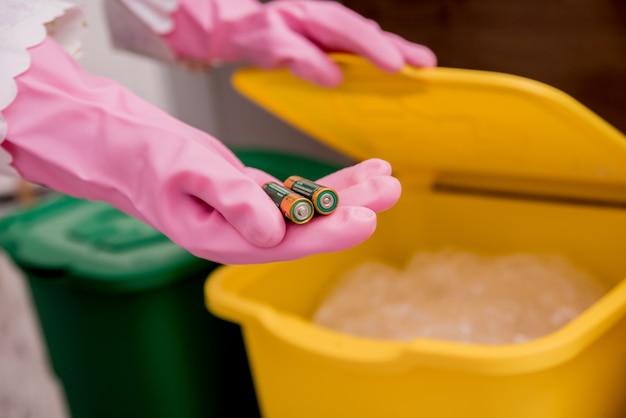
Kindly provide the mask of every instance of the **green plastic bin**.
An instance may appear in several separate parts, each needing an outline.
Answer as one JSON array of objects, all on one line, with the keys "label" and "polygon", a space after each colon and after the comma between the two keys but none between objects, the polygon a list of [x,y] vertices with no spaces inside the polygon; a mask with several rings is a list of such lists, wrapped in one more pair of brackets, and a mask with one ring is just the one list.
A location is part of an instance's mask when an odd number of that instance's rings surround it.
[{"label": "green plastic bin", "polygon": [[[102,202],[91,202],[62,195],[54,195],[39,202],[36,206],[14,212],[0,221],[0,244],[27,276],[53,368],[63,384],[72,418],[134,418],[259,417],[258,408],[239,326],[216,318],[206,311],[203,296],[204,280],[217,265],[193,256],[170,241],[156,230]],[[263,150],[241,150],[236,153],[245,164],[267,171],[280,179],[296,174],[316,179],[341,167],[292,154]]]},{"label": "green plastic bin", "polygon": [[34,208],[14,214],[0,223],[0,239],[2,245],[27,277],[53,367],[63,385],[73,418],[124,417],[201,417],[216,416],[220,410],[218,388],[218,365],[215,345],[219,324],[217,319],[203,312],[201,292],[203,279],[216,265],[194,257],[151,228],[104,203],[84,201],[61,195],[45,199]]}]

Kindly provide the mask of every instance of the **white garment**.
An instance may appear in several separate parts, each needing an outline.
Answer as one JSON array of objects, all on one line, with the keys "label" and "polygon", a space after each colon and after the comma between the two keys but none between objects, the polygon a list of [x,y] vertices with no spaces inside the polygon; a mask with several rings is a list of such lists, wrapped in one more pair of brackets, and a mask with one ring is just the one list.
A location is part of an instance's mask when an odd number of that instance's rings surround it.
[{"label": "white garment", "polygon": [[[30,65],[30,59],[27,49],[43,41],[49,28],[56,36],[60,43],[67,47],[69,53],[74,54],[79,51],[78,35],[82,27],[81,16],[71,3],[60,0],[4,0],[0,5],[0,112],[4,109],[13,101],[18,93],[14,78],[28,69]],[[0,148],[0,174],[17,176],[16,172],[10,165],[11,157],[9,153]],[[0,143],[6,138],[7,124],[0,113]]]},{"label": "white garment", "polygon": [[[80,38],[87,26],[81,8],[68,0],[0,0],[0,143],[7,137],[7,123],[2,117],[2,110],[9,106],[18,93],[14,79],[30,67],[30,58],[27,49],[37,45],[48,35],[55,39],[70,55],[77,57],[81,51]],[[106,0],[106,5],[109,24],[115,46],[134,51],[166,61],[174,61],[174,56],[158,35],[166,33],[173,29],[173,22],[169,15],[177,8],[178,0]],[[10,165],[11,155],[0,147],[0,175],[18,176],[16,172]]]}]

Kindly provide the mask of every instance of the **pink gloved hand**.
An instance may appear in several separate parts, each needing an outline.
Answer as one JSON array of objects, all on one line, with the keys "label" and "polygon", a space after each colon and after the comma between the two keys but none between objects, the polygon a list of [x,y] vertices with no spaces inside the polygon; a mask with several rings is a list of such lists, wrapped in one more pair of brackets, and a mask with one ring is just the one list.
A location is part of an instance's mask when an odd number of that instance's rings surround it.
[{"label": "pink gloved hand", "polygon": [[255,0],[180,0],[179,8],[173,13],[174,30],[163,37],[178,58],[203,62],[249,62],[263,68],[288,67],[294,75],[323,86],[335,86],[342,81],[341,69],[327,56],[327,52],[344,52],[358,54],[368,59],[383,70],[390,72],[397,72],[406,64],[422,67],[436,66],[436,58],[432,51],[424,46],[412,43],[394,34],[382,31],[378,25],[334,1],[304,0],[283,0],[262,4]]},{"label": "pink gloved hand", "polygon": [[206,134],[183,123],[136,97],[116,83],[86,73],[52,40],[48,39],[30,50],[33,66],[17,78],[19,96],[2,114],[8,125],[7,137],[2,145],[14,158],[13,165],[25,179],[85,199],[106,201],[123,211],[146,222],[195,255],[221,263],[256,263],[299,258],[310,254],[342,250],[360,243],[373,233],[376,223],[375,212],[390,207],[399,198],[400,186],[390,175],[390,166],[381,160],[370,160],[331,175],[323,181],[338,189],[342,203],[335,213],[303,225],[286,225],[284,218],[259,185],[274,179],[267,174],[244,166],[223,144]]}]

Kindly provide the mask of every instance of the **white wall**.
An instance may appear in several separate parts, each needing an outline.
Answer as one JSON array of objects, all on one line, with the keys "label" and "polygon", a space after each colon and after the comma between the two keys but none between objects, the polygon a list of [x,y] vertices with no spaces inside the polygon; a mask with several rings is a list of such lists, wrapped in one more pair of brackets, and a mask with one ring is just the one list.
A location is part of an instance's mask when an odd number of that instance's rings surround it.
[{"label": "white wall", "polygon": [[93,0],[85,3],[89,26],[89,30],[84,40],[84,54],[80,61],[83,66],[93,73],[110,78],[126,86],[139,96],[149,101],[184,121],[211,133],[232,148],[267,148],[297,153],[341,164],[350,163],[347,158],[333,151],[282,122],[242,97],[232,89],[229,79],[234,67],[228,67],[217,69],[208,74],[192,74],[182,69],[131,53],[113,49],[109,41],[107,27],[101,4],[106,0]]}]

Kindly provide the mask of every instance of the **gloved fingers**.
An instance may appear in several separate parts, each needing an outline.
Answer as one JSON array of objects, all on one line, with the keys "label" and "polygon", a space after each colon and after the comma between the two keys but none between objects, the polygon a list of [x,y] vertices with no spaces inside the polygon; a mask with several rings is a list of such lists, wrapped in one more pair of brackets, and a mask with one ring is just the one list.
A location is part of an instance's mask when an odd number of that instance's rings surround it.
[{"label": "gloved fingers", "polygon": [[[383,210],[394,204],[399,196],[400,186],[396,179],[389,176],[391,169],[388,163],[382,160],[372,159],[324,177],[325,184],[339,189],[341,205],[331,216],[320,216],[303,225],[296,225],[286,221],[274,203],[270,201],[270,206],[263,209],[278,217],[281,225],[282,240],[274,246],[258,245],[259,240],[251,239],[242,227],[234,224],[224,210],[213,210],[202,202],[195,201],[196,208],[186,210],[185,230],[193,231],[191,236],[183,236],[180,245],[200,257],[227,264],[242,264],[271,262],[297,259],[313,254],[345,250],[361,243],[371,236],[376,226],[376,218],[375,211]],[[280,181],[269,174],[255,168],[245,167],[242,173],[255,185],[255,190],[264,193],[259,185],[269,181]],[[203,190],[209,189],[207,185],[200,184],[196,186]],[[212,196],[204,196],[203,200],[210,201]],[[234,187],[230,185],[226,188],[231,191]]]},{"label": "gloved fingers", "polygon": [[[390,176],[391,168],[386,161],[373,159],[362,162],[354,166],[345,168],[329,175],[317,181],[318,183],[335,189],[339,195],[339,205],[344,206],[363,206],[375,212],[381,212],[387,210],[397,203],[402,192],[402,187],[397,179]],[[244,172],[252,178],[259,184],[263,184],[269,181],[275,181],[281,184],[281,181],[262,171],[247,167]]]},{"label": "gloved fingers", "polygon": [[407,64],[418,67],[435,67],[437,64],[437,57],[431,49],[423,45],[411,42],[395,34],[386,32],[385,34],[402,54]]},{"label": "gloved fingers", "polygon": [[352,166],[344,168],[340,170],[318,179],[319,183],[335,189],[339,191],[358,184],[366,180],[371,177],[382,176],[390,176],[392,172],[391,166],[388,162],[381,159],[373,158],[361,162]]},{"label": "gloved fingers", "polygon": [[[171,180],[172,187],[178,187],[193,200],[201,205],[193,209],[197,217],[201,218],[214,209],[246,240],[256,247],[271,247],[277,245],[283,238],[285,231],[285,223],[282,215],[270,198],[254,179],[248,176],[240,169],[231,165],[226,160],[214,159],[200,162],[203,166],[193,166],[193,160],[187,160],[190,165]],[[173,208],[171,216],[181,216],[185,213],[177,213]]]},{"label": "gloved fingers", "polygon": [[[391,166],[385,161],[378,159],[371,159],[330,174],[317,181],[336,189],[340,196],[340,206],[331,216],[317,217],[307,224],[299,225],[291,224],[286,220],[272,201],[262,209],[276,216],[283,228],[271,227],[283,233],[281,242],[273,246],[264,245],[263,240],[251,238],[250,228],[235,224],[227,214],[232,212],[232,201],[228,210],[223,209],[223,202],[213,204],[222,208],[211,213],[200,207],[193,211],[187,211],[196,214],[188,219],[198,225],[188,227],[200,232],[209,242],[203,247],[197,247],[206,240],[199,240],[183,245],[195,254],[218,262],[231,264],[258,263],[296,259],[312,254],[344,250],[360,243],[367,239],[375,231],[376,219],[375,212],[388,209],[399,199],[401,189],[399,182],[391,176]],[[255,168],[245,167],[241,173],[256,185],[253,192],[265,193],[260,186],[268,181],[281,181],[269,174]],[[234,196],[253,195],[228,184],[227,189],[233,192]],[[210,190],[214,187],[198,185],[200,190]],[[203,201],[214,201],[212,196],[202,196]],[[243,213],[251,208],[241,209],[237,208],[235,212]],[[256,199],[250,198],[245,201],[251,203]],[[262,223],[256,226],[264,228],[266,224]],[[221,167],[218,172],[228,171]],[[212,242],[211,237],[220,237]],[[255,214],[252,218],[259,219]]]},{"label": "gloved fingers", "polygon": [[[339,194],[339,201],[341,206],[361,206],[377,212],[381,212],[390,208],[399,200],[401,193],[401,184],[396,178],[390,176],[391,168],[388,163],[382,160],[372,159],[338,171],[327,176],[317,181],[318,183],[335,189]],[[270,181],[282,182],[265,172],[247,167],[244,172],[260,184]]]},{"label": "gloved fingers", "polygon": [[343,76],[342,72],[338,65],[331,60],[326,53],[304,36],[290,29],[281,22],[275,24],[272,31],[267,32],[262,42],[258,42],[257,48],[247,49],[246,54],[250,60],[260,67],[269,69],[286,67],[296,76],[321,86],[328,87],[334,87],[341,83]]},{"label": "gloved fingers", "polygon": [[202,231],[203,240],[196,240],[190,245],[180,244],[197,256],[225,264],[246,264],[293,260],[314,254],[341,251],[359,244],[371,236],[376,227],[376,213],[366,208],[360,207],[342,206],[331,216],[316,218],[307,224],[301,225],[288,224],[286,229],[286,233],[281,243],[271,248],[264,248],[255,246],[243,237],[224,220],[220,221],[219,213],[201,227],[194,227],[193,229]]},{"label": "gloved fingers", "polygon": [[400,183],[396,178],[389,176],[375,176],[366,179],[353,186],[342,189],[339,193],[339,205],[356,206],[361,206],[377,212],[385,211],[395,205],[399,199],[401,194],[401,187]]},{"label": "gloved fingers", "polygon": [[341,206],[331,216],[321,216],[304,225],[288,225],[284,239],[279,245],[266,251],[276,254],[278,260],[288,260],[305,257],[312,254],[333,252],[345,250],[360,244],[371,236],[375,232],[377,219],[375,212],[365,207],[353,206]]},{"label": "gloved fingers", "polygon": [[339,66],[335,63],[323,52],[309,42],[304,40],[301,42],[303,49],[305,43],[310,50],[310,53],[299,57],[289,59],[287,65],[293,75],[299,78],[306,80],[323,87],[337,87],[343,80],[343,74]]},{"label": "gloved fingers", "polygon": [[326,52],[345,52],[357,54],[368,59],[384,71],[393,72],[399,71],[405,63],[403,56],[394,43],[380,28],[376,23],[363,17],[355,12],[338,3],[332,2],[311,2],[285,3],[278,2],[275,6],[285,18],[288,25],[317,44]]},{"label": "gloved fingers", "polygon": [[380,159],[369,159],[353,166],[345,168],[320,179],[316,182],[334,188],[339,194],[339,205],[366,207],[376,212],[380,212],[389,209],[399,200],[401,193],[401,186],[399,181],[391,176],[392,169],[389,163]]},{"label": "gloved fingers", "polygon": [[[391,176],[392,168],[388,162],[380,159],[372,158],[342,169],[316,180],[310,179],[322,185],[335,189],[339,194],[341,204],[348,206],[363,206],[378,212],[388,209],[396,203],[401,193],[401,186],[398,180]],[[282,184],[282,180],[277,179],[265,172],[246,166],[244,173],[255,180],[259,184],[263,184],[269,181],[275,181]]]}]

